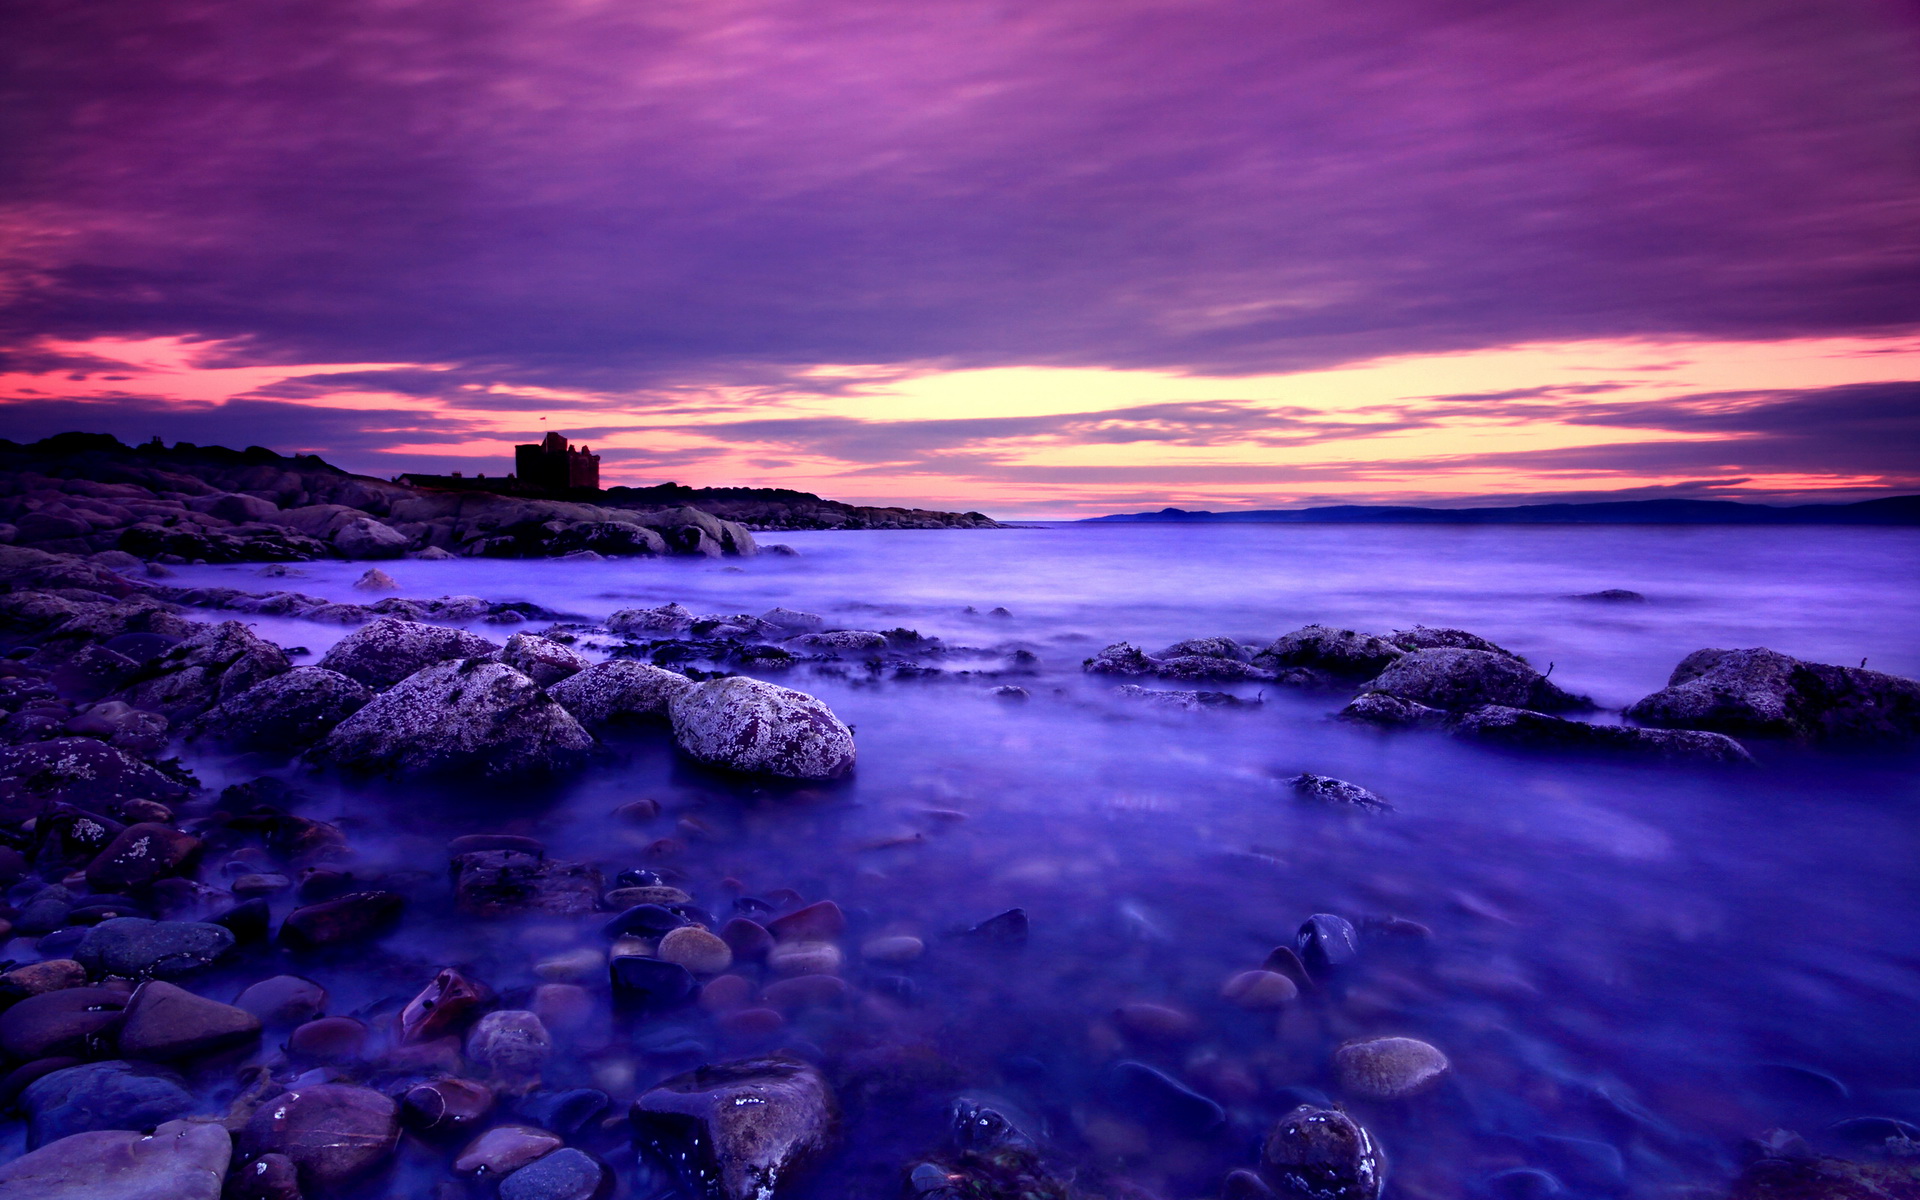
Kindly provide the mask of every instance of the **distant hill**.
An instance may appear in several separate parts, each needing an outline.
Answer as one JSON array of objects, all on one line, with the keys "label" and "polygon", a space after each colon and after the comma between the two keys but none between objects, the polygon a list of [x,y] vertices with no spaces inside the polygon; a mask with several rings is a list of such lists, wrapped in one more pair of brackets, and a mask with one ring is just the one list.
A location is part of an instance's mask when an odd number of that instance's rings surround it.
[{"label": "distant hill", "polygon": [[1111,515],[1084,519],[1088,522],[1119,523],[1317,523],[1499,525],[1522,524],[1789,525],[1920,525],[1920,496],[1898,496],[1844,504],[1777,506],[1729,501],[1673,499],[1584,503],[1562,503],[1454,509],[1398,506],[1333,506],[1292,510],[1196,511],[1168,508],[1153,512]]}]

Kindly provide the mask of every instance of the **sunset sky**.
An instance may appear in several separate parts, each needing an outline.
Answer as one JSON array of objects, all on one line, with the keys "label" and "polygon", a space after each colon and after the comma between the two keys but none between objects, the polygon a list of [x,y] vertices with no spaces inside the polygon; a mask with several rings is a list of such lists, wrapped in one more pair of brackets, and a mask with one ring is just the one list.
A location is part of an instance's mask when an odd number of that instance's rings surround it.
[{"label": "sunset sky", "polygon": [[602,453],[604,482],[797,487],[842,499],[1061,517],[1150,508],[1670,495],[1839,500],[1920,490],[1920,8],[1911,0],[914,0],[289,0],[285,4],[20,0],[0,22],[0,431],[20,441],[71,428],[318,453],[353,470],[507,471],[512,444],[556,428]]}]

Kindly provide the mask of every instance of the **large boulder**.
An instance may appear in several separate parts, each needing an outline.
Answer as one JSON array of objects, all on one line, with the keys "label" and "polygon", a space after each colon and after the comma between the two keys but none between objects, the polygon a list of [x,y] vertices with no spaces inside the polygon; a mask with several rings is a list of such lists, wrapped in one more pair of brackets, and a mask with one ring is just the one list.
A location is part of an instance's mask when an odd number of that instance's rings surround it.
[{"label": "large boulder", "polygon": [[548,694],[589,729],[621,720],[664,719],[671,699],[696,685],[679,673],[630,659],[614,659],[591,666],[548,687]]},{"label": "large boulder", "polygon": [[1763,648],[1736,650],[1698,650],[1677,665],[1665,688],[1629,706],[1626,716],[1642,724],[1666,728],[1708,730],[1740,736],[1795,739],[1821,745],[1902,745],[1920,739],[1920,682],[1875,671],[1807,662]]},{"label": "large boulder", "polygon": [[1712,764],[1753,764],[1752,757],[1740,743],[1720,733],[1690,730],[1646,729],[1629,726],[1591,724],[1513,707],[1485,705],[1461,714],[1451,727],[1455,737],[1515,748],[1575,752],[1673,762]]},{"label": "large boulder", "polygon": [[500,648],[485,638],[467,631],[385,616],[359,628],[338,642],[319,662],[320,667],[343,674],[377,690],[389,687],[426,667],[451,659],[482,657],[494,654]]},{"label": "large boulder", "polygon": [[1401,657],[1404,652],[1387,640],[1356,631],[1313,624],[1281,636],[1253,658],[1255,664],[1275,671],[1287,668],[1305,668],[1341,678],[1362,679],[1374,676]]},{"label": "large boulder", "polygon": [[310,755],[313,761],[364,771],[413,775],[468,771],[498,777],[557,770],[579,763],[594,744],[581,724],[528,677],[503,664],[476,658],[441,662],[410,675],[339,724]]},{"label": "large boulder", "polygon": [[21,1105],[28,1114],[28,1145],[35,1148],[80,1133],[101,1130],[146,1129],[192,1112],[194,1099],[174,1072],[142,1063],[113,1060],[75,1065],[51,1072],[31,1082],[20,1095]]},{"label": "large boulder", "polygon": [[797,1059],[775,1056],[710,1065],[667,1080],[642,1095],[629,1111],[637,1142],[657,1164],[676,1175],[690,1194],[720,1200],[767,1200],[783,1191],[791,1179],[828,1155],[838,1138],[838,1108],[831,1090],[816,1068]]},{"label": "large boulder", "polygon": [[232,1152],[231,1136],[220,1125],[168,1120],[149,1133],[135,1130],[94,1131],[66,1137],[0,1166],[0,1197],[39,1200],[219,1200]]},{"label": "large boulder", "polygon": [[708,681],[687,689],[670,701],[669,714],[678,746],[692,757],[707,764],[742,772],[798,779],[831,779],[847,773],[854,765],[855,749],[852,733],[824,703],[811,695],[751,678],[737,676]]},{"label": "large boulder", "polygon": [[334,550],[344,559],[391,559],[401,557],[412,545],[411,539],[397,530],[377,520],[364,516],[346,521],[332,535],[331,539]]},{"label": "large boulder", "polygon": [[296,751],[312,744],[371,701],[374,693],[358,681],[333,670],[315,666],[296,668],[262,682],[199,717],[188,735],[221,741],[240,749],[270,751]]},{"label": "large boulder", "polygon": [[237,621],[227,621],[201,629],[145,666],[139,679],[127,687],[121,697],[135,708],[157,712],[173,721],[198,715],[222,701],[237,696],[262,681],[292,669],[282,648],[255,635],[248,627]]},{"label": "large boulder", "polygon": [[1466,648],[1444,647],[1403,653],[1367,685],[1369,690],[1453,712],[1489,704],[1551,712],[1589,709],[1593,707],[1591,700],[1565,692],[1527,664],[1508,655]]},{"label": "large boulder", "polygon": [[171,777],[92,737],[64,737],[0,748],[0,820],[19,822],[32,818],[52,804],[66,804],[92,813],[116,815],[127,802],[152,800],[171,805],[186,796],[189,789]]}]

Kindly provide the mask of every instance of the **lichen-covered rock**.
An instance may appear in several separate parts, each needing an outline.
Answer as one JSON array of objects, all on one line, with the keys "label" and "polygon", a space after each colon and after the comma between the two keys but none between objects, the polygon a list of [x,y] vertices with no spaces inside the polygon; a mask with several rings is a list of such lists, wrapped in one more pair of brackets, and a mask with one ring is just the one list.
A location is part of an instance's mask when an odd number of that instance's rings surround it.
[{"label": "lichen-covered rock", "polygon": [[512,634],[499,655],[499,661],[519,671],[543,687],[549,687],[586,669],[589,664],[585,658],[566,646],[552,640],[525,633]]},{"label": "lichen-covered rock", "polygon": [[343,558],[355,560],[400,558],[412,545],[411,539],[397,530],[377,520],[363,516],[346,521],[332,535],[331,540],[334,550]]},{"label": "lichen-covered rock", "polygon": [[292,666],[279,646],[261,639],[239,621],[229,621],[202,627],[191,636],[144,666],[138,679],[126,688],[121,697],[135,708],[158,712],[175,722],[201,713],[221,702],[238,695],[266,679],[289,671]]},{"label": "lichen-covered rock", "polygon": [[1451,728],[1456,737],[1515,748],[1580,752],[1679,763],[1752,765],[1754,759],[1740,743],[1722,733],[1691,730],[1649,729],[1630,726],[1592,724],[1512,707],[1485,705],[1460,715]]},{"label": "lichen-covered rock", "polygon": [[1369,691],[1357,696],[1336,715],[1339,720],[1388,728],[1437,728],[1447,724],[1452,716],[1444,710],[1385,693]]},{"label": "lichen-covered rock", "polygon": [[827,1156],[838,1138],[838,1108],[831,1090],[816,1068],[797,1059],[774,1056],[706,1066],[667,1080],[638,1098],[629,1112],[639,1144],[663,1168],[674,1173],[691,1194],[712,1200],[771,1200],[792,1178]]},{"label": "lichen-covered rock", "polygon": [[1386,640],[1369,634],[1313,624],[1283,635],[1254,657],[1254,663],[1275,670],[1290,667],[1308,668],[1344,678],[1365,678],[1375,675],[1401,657],[1404,651]]},{"label": "lichen-covered rock", "polygon": [[885,651],[889,646],[885,635],[875,631],[853,630],[837,630],[803,634],[792,639],[790,644],[801,649],[831,653],[847,652]]},{"label": "lichen-covered rock", "polygon": [[1260,1176],[1285,1200],[1378,1200],[1387,1175],[1385,1157],[1366,1130],[1339,1109],[1324,1109],[1302,1104],[1276,1123],[1261,1146]]},{"label": "lichen-covered rock", "polygon": [[1920,739],[1920,682],[1875,671],[1807,662],[1763,648],[1736,650],[1702,650],[1688,656],[1676,667],[1665,688],[1629,706],[1626,716],[1642,724],[1666,728],[1709,730],[1739,736],[1795,739],[1821,745],[1902,745]]},{"label": "lichen-covered rock", "polygon": [[39,1200],[219,1200],[232,1152],[231,1136],[220,1125],[169,1120],[148,1133],[128,1129],[79,1133],[52,1143],[0,1166],[0,1197]]},{"label": "lichen-covered rock", "polygon": [[364,771],[413,775],[471,771],[494,777],[553,771],[579,764],[594,744],[591,737],[574,718],[531,679],[503,664],[476,659],[442,662],[419,671],[384,692],[339,725],[309,755],[313,761]]},{"label": "lichen-covered rock", "polygon": [[204,922],[178,921],[158,921],[137,917],[123,917],[104,920],[89,929],[73,956],[95,976],[112,975],[128,978],[169,978],[187,974],[213,963],[231,951],[237,942],[233,933],[222,926]]},{"label": "lichen-covered rock", "polygon": [[222,741],[239,749],[269,751],[295,751],[313,744],[370,701],[375,694],[358,680],[321,666],[298,667],[262,682],[202,715],[193,723],[188,736]]},{"label": "lichen-covered rock", "polygon": [[1289,781],[1294,793],[1302,799],[1338,807],[1373,813],[1392,811],[1392,805],[1368,789],[1353,783],[1328,776],[1302,772]]},{"label": "lichen-covered rock", "polygon": [[1159,666],[1159,662],[1128,642],[1120,642],[1107,647],[1083,662],[1083,669],[1089,673],[1129,676],[1142,676],[1155,674]]},{"label": "lichen-covered rock", "polygon": [[343,674],[377,690],[387,688],[423,669],[446,660],[489,656],[500,648],[486,639],[470,632],[385,616],[359,628],[342,639],[318,662],[320,667]]},{"label": "lichen-covered rock", "polygon": [[1548,712],[1591,709],[1592,701],[1566,692],[1522,661],[1507,655],[1472,649],[1447,647],[1405,652],[1367,685],[1368,689],[1455,713],[1487,703]]},{"label": "lichen-covered rock", "polygon": [[1177,690],[1150,688],[1132,684],[1124,684],[1115,689],[1115,694],[1130,701],[1157,708],[1193,712],[1216,708],[1256,707],[1262,705],[1262,700],[1237,697],[1229,693],[1215,691]]},{"label": "lichen-covered rock", "polygon": [[86,873],[89,886],[101,894],[123,893],[146,887],[161,878],[179,873],[198,856],[201,848],[200,839],[159,822],[140,822],[122,829],[87,866]]},{"label": "lichen-covered rock", "polygon": [[687,689],[670,702],[669,713],[678,746],[689,755],[703,763],[742,772],[798,779],[830,779],[846,774],[855,762],[853,734],[822,701],[808,694],[751,678],[737,676],[704,682]]},{"label": "lichen-covered rock", "polygon": [[678,603],[670,603],[656,608],[639,608],[619,610],[609,616],[606,623],[609,629],[617,633],[626,634],[682,632],[690,628],[696,616],[691,610]]},{"label": "lichen-covered rock", "polygon": [[1155,673],[1162,678],[1176,680],[1264,681],[1274,679],[1274,672],[1234,658],[1190,654],[1161,659],[1157,664]]},{"label": "lichen-covered rock", "polygon": [[817,614],[794,610],[783,607],[776,607],[761,615],[760,620],[790,635],[818,632],[824,628],[825,619]]},{"label": "lichen-covered rock", "polygon": [[188,789],[176,780],[98,740],[87,737],[64,737],[0,748],[0,820],[19,822],[31,819],[53,804],[67,804],[91,813],[106,814],[119,812],[127,802],[151,800],[169,805],[188,795]]},{"label": "lichen-covered rock", "polygon": [[1169,646],[1154,657],[1162,659],[1171,659],[1190,656],[1231,659],[1243,662],[1250,661],[1254,653],[1253,649],[1227,637],[1188,638]]},{"label": "lichen-covered rock", "polygon": [[1405,650],[1449,648],[1473,649],[1515,658],[1519,656],[1487,639],[1467,631],[1448,627],[1431,627],[1417,625],[1411,629],[1395,631],[1386,636],[1386,640]]},{"label": "lichen-covered rock", "polygon": [[665,719],[670,701],[695,685],[684,675],[632,659],[612,659],[589,667],[548,687],[548,694],[579,721],[590,728],[624,720]]}]

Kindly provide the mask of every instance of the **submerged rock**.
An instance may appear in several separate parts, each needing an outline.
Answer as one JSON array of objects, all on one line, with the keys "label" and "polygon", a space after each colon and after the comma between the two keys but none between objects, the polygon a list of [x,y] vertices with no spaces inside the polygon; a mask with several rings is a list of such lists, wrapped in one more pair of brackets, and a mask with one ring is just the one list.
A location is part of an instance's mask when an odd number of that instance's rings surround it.
[{"label": "submerged rock", "polygon": [[1761,647],[1741,650],[1700,650],[1686,657],[1674,670],[1665,689],[1643,698],[1625,711],[1629,719],[1655,727],[1706,730],[1740,736],[1796,739],[1819,745],[1903,745],[1920,739],[1920,682],[1867,669],[1806,662]]},{"label": "submerged rock", "polygon": [[782,1055],[706,1066],[668,1080],[642,1095],[629,1113],[640,1145],[660,1166],[674,1173],[688,1191],[707,1200],[769,1200],[791,1179],[825,1157],[838,1140],[838,1107],[826,1080],[809,1064]]},{"label": "submerged rock", "polygon": [[570,714],[528,677],[503,664],[476,659],[443,662],[416,672],[383,693],[336,727],[310,755],[314,761],[364,771],[415,775],[470,771],[494,777],[553,771],[579,764],[594,744],[591,737]]},{"label": "submerged rock", "polygon": [[144,1130],[192,1112],[195,1103],[179,1076],[170,1071],[143,1063],[112,1060],[66,1067],[37,1078],[20,1093],[20,1104],[28,1116],[28,1145],[35,1148],[80,1133],[101,1130]]},{"label": "submerged rock", "polygon": [[1190,712],[1213,708],[1259,707],[1263,702],[1257,698],[1241,698],[1226,692],[1148,688],[1132,684],[1124,684],[1115,689],[1115,694],[1133,701],[1157,707]]},{"label": "submerged rock", "polygon": [[324,667],[298,667],[260,683],[209,711],[195,722],[189,735],[221,741],[241,750],[296,751],[314,743],[370,701],[374,693],[355,679]]},{"label": "submerged rock", "polygon": [[396,1102],[368,1088],[339,1084],[314,1084],[296,1087],[264,1103],[255,1111],[238,1136],[240,1149],[250,1157],[274,1152],[286,1155],[298,1168],[302,1183],[322,1189],[334,1188],[380,1165],[395,1149],[399,1134]]},{"label": "submerged rock", "polygon": [[1401,657],[1404,652],[1398,647],[1379,637],[1354,631],[1313,624],[1283,635],[1254,657],[1255,664],[1272,669],[1293,667],[1306,668],[1344,678],[1365,678],[1375,675]]},{"label": "submerged rock", "polygon": [[229,929],[207,922],[158,921],[137,917],[122,917],[102,921],[90,929],[73,954],[94,975],[114,975],[130,978],[168,978],[187,974],[213,963],[231,951],[237,939]]},{"label": "submerged rock", "polygon": [[1507,655],[1473,649],[1443,648],[1406,652],[1371,681],[1367,689],[1455,713],[1487,703],[1550,712],[1593,708],[1591,700],[1565,692],[1527,664]]},{"label": "submerged rock", "polygon": [[616,633],[624,634],[684,632],[691,627],[696,615],[691,610],[676,602],[654,608],[639,608],[619,610],[609,616],[606,623],[609,629]]},{"label": "submerged rock", "polygon": [[1262,1145],[1260,1174],[1279,1196],[1291,1200],[1378,1200],[1385,1182],[1386,1161],[1368,1131],[1341,1111],[1302,1104],[1275,1124]]},{"label": "submerged rock", "polygon": [[1294,793],[1302,799],[1374,813],[1392,812],[1392,805],[1364,787],[1332,777],[1303,772],[1289,781]]},{"label": "submerged rock", "polygon": [[1751,765],[1754,760],[1742,745],[1724,734],[1691,730],[1647,729],[1630,726],[1590,724],[1516,708],[1486,704],[1461,715],[1451,728],[1456,737],[1516,748],[1581,752],[1671,762]]},{"label": "submerged rock", "polygon": [[1450,1069],[1450,1063],[1443,1053],[1428,1043],[1407,1037],[1383,1037],[1348,1042],[1334,1051],[1333,1064],[1342,1088],[1353,1094],[1374,1099],[1398,1099],[1416,1095],[1438,1084]]},{"label": "submerged rock", "polygon": [[737,771],[798,779],[826,780],[846,774],[854,766],[855,748],[852,733],[823,702],[808,694],[751,678],[736,676],[701,683],[682,692],[670,702],[669,712],[678,746],[700,762]]},{"label": "submerged rock", "polygon": [[38,1200],[219,1200],[232,1152],[231,1136],[220,1125],[168,1120],[149,1133],[124,1130],[88,1132],[66,1137],[0,1166],[0,1197]]},{"label": "submerged rock", "polygon": [[1120,642],[1106,647],[1095,655],[1083,661],[1083,669],[1088,673],[1134,676],[1152,675],[1158,670],[1159,662],[1128,642]]},{"label": "submerged rock", "polygon": [[1445,710],[1382,692],[1370,691],[1358,696],[1336,715],[1339,720],[1361,724],[1370,724],[1386,728],[1436,728],[1446,725],[1452,717]]},{"label": "submerged rock", "polygon": [[196,1058],[248,1044],[260,1037],[262,1021],[245,1010],[196,995],[169,983],[153,979],[141,985],[129,1000],[119,1038],[119,1049],[130,1057],[154,1062],[170,1062]]},{"label": "submerged rock", "polygon": [[1854,1162],[1805,1154],[1789,1157],[1764,1157],[1750,1164],[1733,1185],[1728,1200],[1905,1200],[1920,1195],[1920,1162],[1910,1159],[1879,1162]]},{"label": "submerged rock", "polygon": [[802,634],[791,639],[791,644],[802,649],[833,653],[845,651],[850,652],[884,651],[890,646],[885,635],[876,631],[853,630],[832,631]]},{"label": "submerged rock", "polygon": [[321,659],[318,666],[347,676],[377,690],[388,688],[424,668],[451,659],[488,656],[500,649],[493,642],[467,631],[383,616],[348,634]]},{"label": "submerged rock", "polygon": [[530,912],[566,915],[589,913],[598,907],[603,880],[600,870],[587,864],[546,859],[527,852],[505,849],[476,851],[457,856],[453,862],[456,902],[461,911],[478,917]]},{"label": "submerged rock", "polygon": [[589,729],[622,720],[665,719],[671,700],[696,685],[683,675],[649,664],[622,658],[595,664],[548,687],[548,695]]}]

